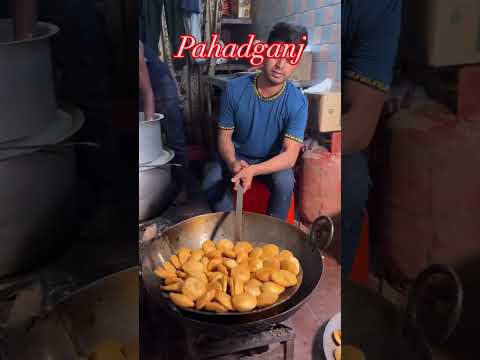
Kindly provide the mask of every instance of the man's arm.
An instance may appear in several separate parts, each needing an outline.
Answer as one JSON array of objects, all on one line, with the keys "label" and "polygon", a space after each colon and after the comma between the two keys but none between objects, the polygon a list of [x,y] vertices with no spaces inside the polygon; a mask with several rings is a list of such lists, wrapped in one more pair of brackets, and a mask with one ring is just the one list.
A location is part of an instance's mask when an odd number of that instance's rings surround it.
[{"label": "man's arm", "polygon": [[387,97],[386,94],[356,81],[346,80],[343,87],[342,94],[344,101],[344,106],[346,110],[342,116],[342,154],[349,154],[363,151],[368,147],[374,134],[385,101]]},{"label": "man's arm", "polygon": [[218,149],[220,155],[232,172],[233,174],[237,174],[239,172],[243,169],[249,166],[249,164],[242,160],[237,160],[235,152],[234,144],[232,140],[233,134],[233,130],[219,128],[218,133]]},{"label": "man's arm", "polygon": [[231,168],[231,164],[232,164],[236,161],[235,150],[234,144],[232,140],[233,134],[233,130],[229,130],[219,129],[218,132],[218,149],[220,155],[227,165]]},{"label": "man's arm", "polygon": [[284,138],[282,149],[282,152],[278,155],[266,161],[252,166],[254,169],[254,176],[265,175],[271,174],[277,172],[289,169],[294,167],[296,163],[301,149],[303,145],[296,141],[292,140],[288,138]]},{"label": "man's arm", "polygon": [[354,41],[348,55],[344,60],[345,66],[343,75],[345,79],[342,90],[343,105],[342,124],[342,154],[348,154],[362,151],[367,148],[374,134],[391,83],[400,34],[401,6],[401,0],[385,0],[381,2],[375,2],[375,7],[361,6],[360,1],[354,9],[358,23]]},{"label": "man's arm", "polygon": [[148,71],[142,51],[139,51],[139,87],[141,91],[143,96],[144,106],[145,119],[148,120],[153,119],[155,112],[155,105],[154,94],[152,88]]},{"label": "man's arm", "polygon": [[12,16],[14,20],[15,38],[17,40],[21,40],[25,39],[32,38],[37,15],[37,0],[10,0],[10,5],[12,10]]},{"label": "man's arm", "polygon": [[234,116],[235,110],[235,96],[231,94],[233,90],[229,84],[227,86],[221,97],[220,108],[218,123],[218,150],[222,158],[230,169],[233,174],[236,174],[250,165],[244,161],[236,159],[235,149],[233,141],[233,137],[235,126]]},{"label": "man's arm", "polygon": [[252,181],[255,176],[265,175],[293,168],[298,158],[302,145],[301,143],[284,137],[282,152],[278,155],[264,162],[246,167],[230,180],[235,184],[240,180],[245,191],[250,189]]}]

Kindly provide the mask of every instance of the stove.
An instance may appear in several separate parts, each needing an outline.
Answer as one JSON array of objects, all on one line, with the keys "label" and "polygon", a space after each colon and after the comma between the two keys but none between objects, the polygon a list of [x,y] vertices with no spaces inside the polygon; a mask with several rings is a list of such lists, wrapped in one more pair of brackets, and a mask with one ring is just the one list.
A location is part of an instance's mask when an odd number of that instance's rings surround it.
[{"label": "stove", "polygon": [[[140,299],[140,332],[141,358],[147,360],[232,360],[241,359],[264,360],[294,360],[294,352],[295,331],[289,321],[254,331],[240,332],[225,334],[187,329],[176,316],[168,310],[159,307],[148,301],[145,290],[141,284]],[[186,219],[206,212],[204,206],[198,201],[183,207],[172,207],[157,218],[139,225],[140,234],[139,253],[141,261],[150,240],[143,237],[145,229],[154,224],[158,232],[174,224]]]},{"label": "stove", "polygon": [[187,333],[190,337],[190,341],[193,341],[193,353],[197,355],[196,359],[222,359],[227,358],[238,359],[246,357],[259,357],[263,355],[264,358],[272,359],[274,355],[276,359],[293,360],[295,335],[293,329],[286,324],[278,324],[269,329],[257,332],[250,332],[236,335],[232,337],[226,337]]},{"label": "stove", "polygon": [[274,360],[294,360],[294,350],[295,332],[292,326],[287,322],[274,325],[266,329],[259,329],[255,331],[248,331],[225,334],[210,332],[202,332],[189,328],[184,327],[179,319],[166,310],[149,303],[144,289],[142,289],[140,302],[140,330],[141,358],[147,360],[223,360],[246,359],[259,360],[263,359]]}]

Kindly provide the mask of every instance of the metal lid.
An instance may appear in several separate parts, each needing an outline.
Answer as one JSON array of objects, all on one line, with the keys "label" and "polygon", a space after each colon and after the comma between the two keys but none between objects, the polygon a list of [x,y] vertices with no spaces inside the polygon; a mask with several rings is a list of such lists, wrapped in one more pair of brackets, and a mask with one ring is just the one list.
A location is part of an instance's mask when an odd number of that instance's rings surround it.
[{"label": "metal lid", "polygon": [[[37,22],[34,34],[32,38],[21,40],[13,40],[13,21],[10,19],[0,19],[0,29],[2,29],[0,32],[0,46],[5,46],[21,44],[28,43],[45,40],[57,34],[61,30],[56,25],[44,22]],[[10,32],[8,28],[12,29]]]},{"label": "metal lid", "polygon": [[154,119],[149,120],[145,120],[145,113],[143,112],[139,112],[139,123],[143,124],[147,124],[156,122],[161,120],[165,117],[164,116],[163,114],[155,113],[154,115]]},{"label": "metal lid", "polygon": [[84,118],[82,112],[76,108],[70,114],[58,109],[56,115],[56,119],[52,121],[50,125],[40,133],[34,136],[17,140],[1,143],[0,144],[0,161],[6,160],[15,157],[29,153],[30,153],[40,150],[33,148],[34,149],[17,150],[9,149],[9,147],[34,146],[37,145],[55,145],[72,136],[80,130],[84,122]]},{"label": "metal lid", "polygon": [[139,165],[139,172],[142,172],[154,169],[167,164],[174,158],[175,154],[173,150],[166,148],[164,148],[160,157],[153,161],[145,164]]}]

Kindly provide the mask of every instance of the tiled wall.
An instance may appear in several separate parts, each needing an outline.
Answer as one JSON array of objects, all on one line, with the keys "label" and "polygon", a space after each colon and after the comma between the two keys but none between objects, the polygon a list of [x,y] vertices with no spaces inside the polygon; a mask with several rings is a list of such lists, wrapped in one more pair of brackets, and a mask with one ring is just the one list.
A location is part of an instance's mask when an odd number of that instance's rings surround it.
[{"label": "tiled wall", "polygon": [[266,38],[271,27],[278,21],[285,21],[297,23],[305,25],[309,31],[309,43],[314,54],[313,61],[312,76],[314,80],[319,82],[328,77],[334,81],[336,90],[340,88],[341,69],[341,0],[255,0],[255,15],[253,29],[257,34],[258,37]]}]

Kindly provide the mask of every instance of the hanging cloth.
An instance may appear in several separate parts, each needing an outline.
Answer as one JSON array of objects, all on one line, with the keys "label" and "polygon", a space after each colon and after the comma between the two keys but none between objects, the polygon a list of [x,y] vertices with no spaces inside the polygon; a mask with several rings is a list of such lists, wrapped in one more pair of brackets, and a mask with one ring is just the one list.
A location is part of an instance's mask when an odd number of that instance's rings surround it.
[{"label": "hanging cloth", "polygon": [[158,44],[161,32],[161,20],[164,0],[140,0],[139,7],[140,12],[139,21],[139,35],[140,39],[144,44],[158,53]]},{"label": "hanging cloth", "polygon": [[[176,53],[180,45],[180,36],[186,33],[185,26],[183,16],[183,12],[180,5],[180,1],[176,0],[163,0],[165,9],[166,19],[167,22],[171,48],[173,53]],[[173,61],[175,68],[180,68],[186,64],[185,59],[178,59]]]},{"label": "hanging cloth", "polygon": [[187,13],[194,13],[199,14],[200,12],[200,0],[180,0],[180,6],[183,11]]},{"label": "hanging cloth", "polygon": [[[163,10],[165,13],[171,50],[176,52],[180,44],[180,35],[185,34],[185,27],[182,9],[178,0],[140,0],[140,9],[139,28],[140,39],[149,47],[155,50],[159,55],[159,42],[163,32],[162,23],[162,18]],[[174,65],[179,68],[185,64],[184,59],[175,60]]]},{"label": "hanging cloth", "polygon": [[[161,19],[161,32],[159,37],[159,41],[156,47],[159,52],[159,57],[168,67],[170,71],[172,78],[176,79],[175,69],[172,60],[172,54],[170,38],[168,28],[165,8],[163,8]],[[183,102],[183,98],[181,95],[180,89],[177,85],[177,93],[179,97]]]},{"label": "hanging cloth", "polygon": [[[213,33],[221,35],[222,8],[222,0],[205,0],[204,5],[205,6],[204,13],[205,14],[204,19],[204,37],[207,42],[211,37]],[[215,69],[216,59],[212,57],[209,61],[208,69],[207,74],[213,76],[215,73]]]},{"label": "hanging cloth", "polygon": [[194,36],[197,42],[201,42],[203,37],[202,36],[201,27],[200,4],[200,0],[182,0],[181,5],[183,12],[186,34]]}]

